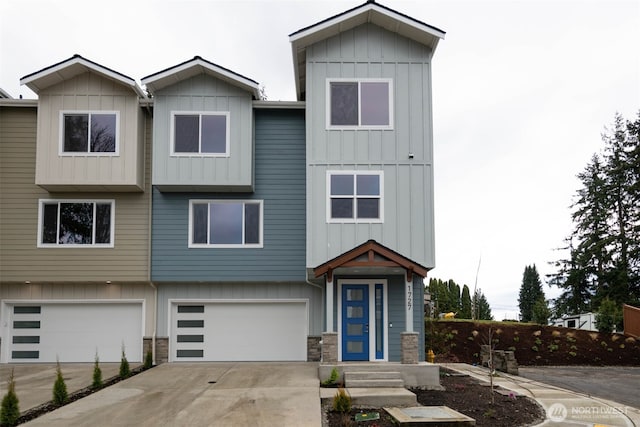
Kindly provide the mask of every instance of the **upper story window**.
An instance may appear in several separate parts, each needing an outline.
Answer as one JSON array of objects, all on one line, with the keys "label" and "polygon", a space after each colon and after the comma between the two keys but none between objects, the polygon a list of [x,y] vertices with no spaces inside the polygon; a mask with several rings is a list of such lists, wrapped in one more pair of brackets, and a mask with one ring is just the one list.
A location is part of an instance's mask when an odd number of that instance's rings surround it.
[{"label": "upper story window", "polygon": [[172,112],[172,128],[171,155],[179,156],[183,155],[220,156],[229,156],[229,112]]},{"label": "upper story window", "polygon": [[119,113],[114,111],[85,112],[67,111],[61,113],[61,155],[118,155],[118,135]]},{"label": "upper story window", "polygon": [[327,84],[327,129],[393,129],[392,79],[328,79]]},{"label": "upper story window", "polygon": [[189,247],[263,247],[263,202],[259,200],[190,200]]},{"label": "upper story window", "polygon": [[85,247],[89,246],[96,247],[114,247],[114,216],[115,212],[113,200],[97,200],[93,201],[79,200],[39,200],[39,214],[38,247]]},{"label": "upper story window", "polygon": [[355,222],[370,223],[383,221],[383,172],[359,171],[355,172],[345,171],[327,171],[327,222]]}]

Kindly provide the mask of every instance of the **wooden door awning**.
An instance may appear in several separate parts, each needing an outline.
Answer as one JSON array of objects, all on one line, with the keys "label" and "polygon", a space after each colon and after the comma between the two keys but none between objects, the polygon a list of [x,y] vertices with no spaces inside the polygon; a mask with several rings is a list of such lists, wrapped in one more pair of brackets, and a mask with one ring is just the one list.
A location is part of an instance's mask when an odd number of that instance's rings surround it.
[{"label": "wooden door awning", "polygon": [[425,267],[373,240],[370,240],[314,268],[314,274],[316,278],[326,274],[329,281],[333,281],[333,271],[338,268],[370,268],[374,267],[387,268],[403,268],[406,273],[406,277],[407,281],[412,281],[414,273],[423,278],[427,276],[428,268]]}]

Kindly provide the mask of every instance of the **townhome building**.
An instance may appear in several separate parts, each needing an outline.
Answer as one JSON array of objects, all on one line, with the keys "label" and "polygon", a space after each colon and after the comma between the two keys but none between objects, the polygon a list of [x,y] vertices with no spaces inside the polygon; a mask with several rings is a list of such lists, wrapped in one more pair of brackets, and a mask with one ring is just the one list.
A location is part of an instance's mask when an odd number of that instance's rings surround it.
[{"label": "townhome building", "polygon": [[345,361],[417,363],[424,360],[423,280],[435,264],[431,61],[444,31],[371,1],[290,34],[297,100],[262,101],[258,81],[199,56],[141,78],[143,91],[133,79],[79,55],[21,78],[38,96],[38,101],[0,99],[0,334],[0,362],[93,361],[97,353],[103,361],[118,361],[124,349],[130,361],[140,361],[149,350],[157,363],[188,361]]},{"label": "townhome building", "polygon": [[38,95],[38,101],[2,100],[0,104],[0,309],[1,324],[0,362],[71,362],[92,361],[97,355],[103,362],[119,361],[123,350],[131,361],[142,361],[144,336],[151,336],[154,320],[154,291],[149,282],[151,193],[150,169],[146,167],[150,156],[150,115],[145,107],[146,95],[133,79],[75,54],[68,59],[23,77],[21,81]]}]

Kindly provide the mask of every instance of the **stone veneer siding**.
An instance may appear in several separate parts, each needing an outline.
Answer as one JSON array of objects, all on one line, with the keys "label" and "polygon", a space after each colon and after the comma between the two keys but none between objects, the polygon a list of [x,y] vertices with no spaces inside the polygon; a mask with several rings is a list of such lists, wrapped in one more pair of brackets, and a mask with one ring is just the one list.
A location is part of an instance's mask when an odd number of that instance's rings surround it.
[{"label": "stone veneer siding", "polygon": [[418,350],[419,334],[416,332],[401,332],[401,364],[415,364],[419,363],[419,348]]},{"label": "stone veneer siding", "polygon": [[337,343],[338,336],[337,332],[324,332],[322,335],[322,363],[337,363],[338,359],[338,348]]},{"label": "stone veneer siding", "polygon": [[321,361],[322,354],[321,351],[321,347],[320,342],[322,338],[321,336],[307,336],[307,362],[317,362]]},{"label": "stone veneer siding", "polygon": [[169,341],[168,337],[156,337],[156,363],[157,365],[168,362],[168,341]]}]

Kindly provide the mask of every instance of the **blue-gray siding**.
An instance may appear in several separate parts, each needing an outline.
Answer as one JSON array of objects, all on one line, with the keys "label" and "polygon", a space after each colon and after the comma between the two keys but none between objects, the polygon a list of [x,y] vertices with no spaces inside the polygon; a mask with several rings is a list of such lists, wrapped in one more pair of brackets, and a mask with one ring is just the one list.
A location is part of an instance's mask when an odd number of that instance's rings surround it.
[{"label": "blue-gray siding", "polygon": [[[305,261],[305,133],[304,110],[255,110],[255,193],[164,193],[154,190],[153,197],[152,241],[152,281],[245,281],[306,280]],[[264,199],[264,248],[188,248],[188,216],[190,199]]]}]

